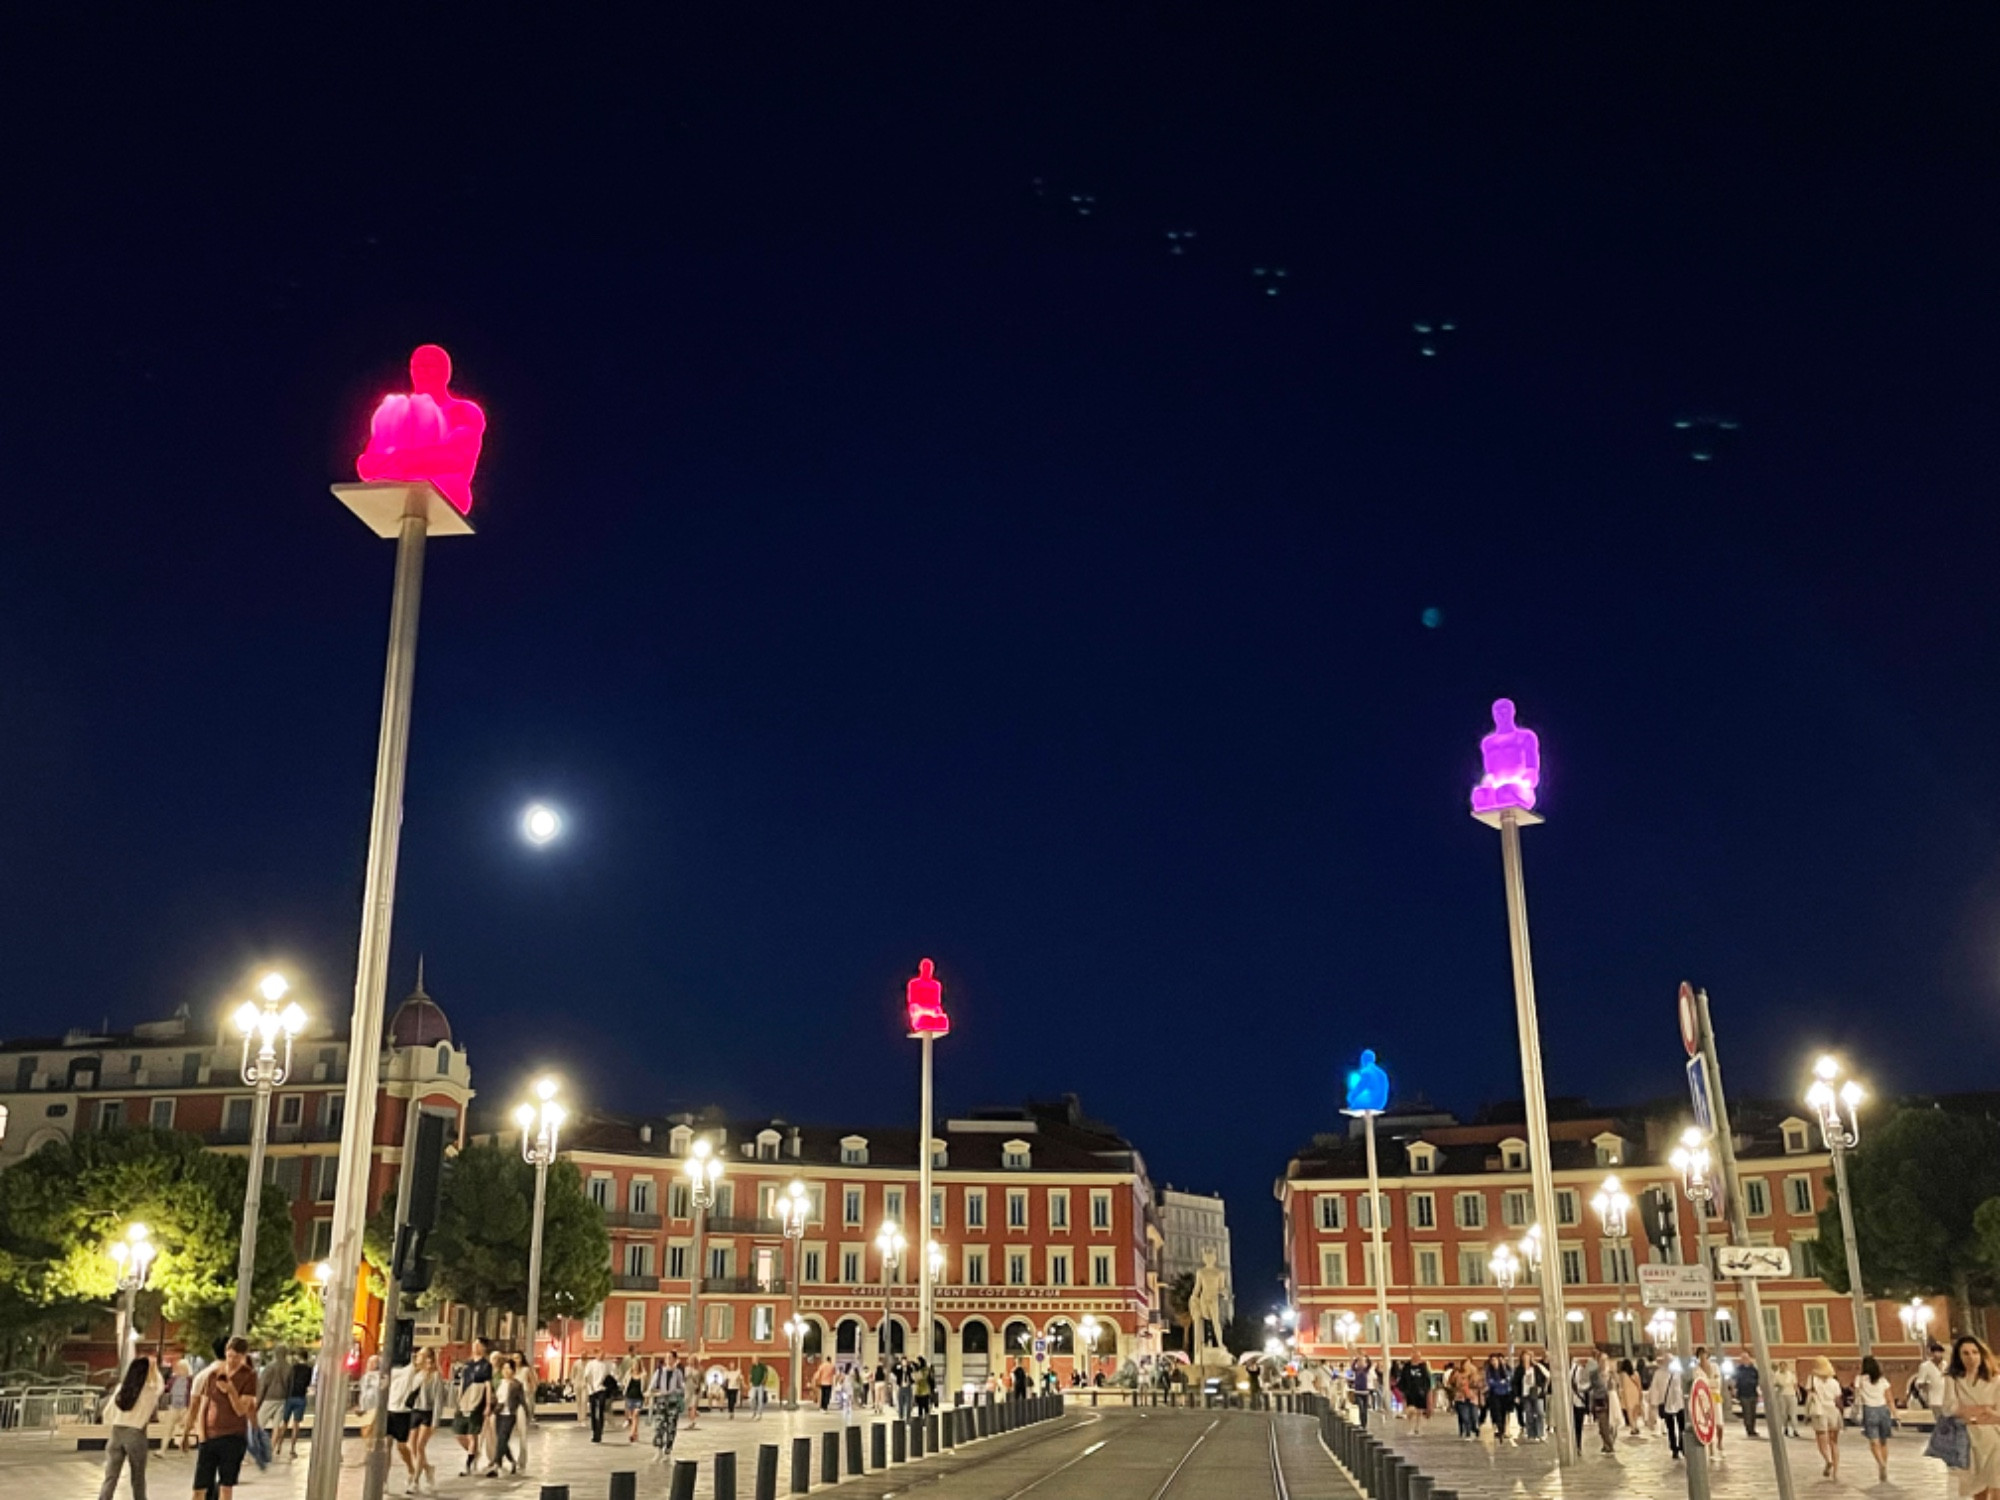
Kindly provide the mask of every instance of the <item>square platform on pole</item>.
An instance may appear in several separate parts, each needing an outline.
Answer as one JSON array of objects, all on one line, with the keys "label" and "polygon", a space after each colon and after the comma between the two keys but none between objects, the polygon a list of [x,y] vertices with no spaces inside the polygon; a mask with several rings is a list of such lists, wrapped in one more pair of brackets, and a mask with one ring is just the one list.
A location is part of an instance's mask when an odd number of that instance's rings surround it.
[{"label": "square platform on pole", "polygon": [[331,485],[332,493],[380,537],[393,540],[399,536],[402,521],[413,501],[422,507],[428,537],[471,535],[474,531],[467,517],[459,512],[430,481],[382,481]]}]

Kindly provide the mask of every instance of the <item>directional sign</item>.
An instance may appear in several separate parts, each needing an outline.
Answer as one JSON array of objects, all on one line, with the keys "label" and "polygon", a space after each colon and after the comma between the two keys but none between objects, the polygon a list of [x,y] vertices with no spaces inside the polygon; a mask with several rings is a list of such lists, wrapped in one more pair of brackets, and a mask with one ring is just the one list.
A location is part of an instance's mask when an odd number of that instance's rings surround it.
[{"label": "directional sign", "polygon": [[1715,1305],[1713,1277],[1706,1266],[1688,1266],[1665,1264],[1643,1264],[1637,1267],[1643,1304],[1650,1308],[1664,1308],[1673,1310],[1712,1311]]},{"label": "directional sign", "polygon": [[1034,1356],[1037,1361],[1043,1360],[1047,1357],[1048,1342],[1045,1337],[1038,1337],[1034,1340],[1033,1351]]},{"label": "directional sign", "polygon": [[1684,982],[1679,986],[1678,999],[1678,1009],[1681,1034],[1686,1052],[1691,1058],[1699,1054],[1700,1047],[1695,995],[1690,983]]},{"label": "directional sign", "polygon": [[1696,1123],[1705,1134],[1712,1136],[1715,1132],[1715,1124],[1705,1057],[1697,1055],[1690,1058],[1686,1068]]},{"label": "directional sign", "polygon": [[1715,1396],[1705,1376],[1697,1375],[1689,1394],[1688,1405],[1689,1424],[1695,1438],[1705,1447],[1712,1445],[1716,1437],[1717,1411]]},{"label": "directional sign", "polygon": [[1786,1248],[1774,1246],[1721,1246],[1714,1250],[1717,1269],[1725,1276],[1738,1279],[1789,1278],[1793,1273],[1790,1255]]}]

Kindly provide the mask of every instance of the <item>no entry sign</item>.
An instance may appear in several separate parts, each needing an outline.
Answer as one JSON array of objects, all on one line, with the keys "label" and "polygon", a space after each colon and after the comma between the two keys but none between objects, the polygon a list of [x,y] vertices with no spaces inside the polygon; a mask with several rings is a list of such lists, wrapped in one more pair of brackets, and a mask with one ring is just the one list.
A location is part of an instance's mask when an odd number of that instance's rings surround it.
[{"label": "no entry sign", "polygon": [[1689,1424],[1696,1439],[1705,1447],[1712,1445],[1716,1435],[1717,1411],[1713,1390],[1704,1376],[1697,1376],[1690,1392],[1688,1406]]},{"label": "no entry sign", "polygon": [[1700,1050],[1699,1031],[1696,1015],[1694,991],[1689,983],[1681,982],[1678,993],[1678,1011],[1681,1034],[1685,1049],[1689,1057],[1695,1057]]}]

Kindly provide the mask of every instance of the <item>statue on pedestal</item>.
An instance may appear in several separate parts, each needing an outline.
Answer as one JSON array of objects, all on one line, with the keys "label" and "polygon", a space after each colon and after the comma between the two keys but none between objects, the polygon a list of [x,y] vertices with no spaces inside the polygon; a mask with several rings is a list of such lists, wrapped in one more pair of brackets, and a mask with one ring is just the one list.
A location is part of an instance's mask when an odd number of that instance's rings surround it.
[{"label": "statue on pedestal", "polygon": [[1526,811],[1534,809],[1540,777],[1539,742],[1535,732],[1518,727],[1515,718],[1515,705],[1504,697],[1493,704],[1494,730],[1480,740],[1484,774],[1472,791],[1472,807],[1475,813],[1495,812],[1509,807]]},{"label": "statue on pedestal", "polygon": [[1225,1272],[1216,1265],[1216,1251],[1211,1247],[1204,1247],[1202,1254],[1203,1266],[1194,1272],[1194,1285],[1188,1299],[1190,1322],[1190,1358],[1194,1365],[1226,1365],[1232,1362],[1222,1343],[1224,1324],[1221,1306],[1227,1278]]},{"label": "statue on pedestal", "polygon": [[372,416],[369,444],[357,461],[357,472],[363,481],[430,481],[462,515],[469,515],[472,503],[471,482],[480,454],[486,422],[479,405],[450,393],[451,361],[443,348],[429,343],[414,350],[410,365],[413,393],[384,396]]}]

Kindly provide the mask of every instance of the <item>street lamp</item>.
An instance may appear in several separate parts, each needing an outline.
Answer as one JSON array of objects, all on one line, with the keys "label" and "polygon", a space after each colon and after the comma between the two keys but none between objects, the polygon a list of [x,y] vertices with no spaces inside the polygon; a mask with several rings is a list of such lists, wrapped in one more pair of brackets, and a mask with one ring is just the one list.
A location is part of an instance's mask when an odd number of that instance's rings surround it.
[{"label": "street lamp", "polygon": [[802,1317],[796,1314],[784,1322],[783,1330],[787,1337],[792,1366],[790,1408],[796,1410],[799,1399],[799,1366],[802,1359],[802,1341],[808,1322]]},{"label": "street lamp", "polygon": [[271,971],[258,982],[260,1001],[245,1001],[234,1014],[234,1023],[242,1035],[241,1077],[254,1091],[249,1167],[239,1252],[238,1280],[232,1320],[232,1335],[245,1336],[249,1327],[256,1244],[271,1093],[290,1073],[293,1039],[306,1027],[307,1015],[295,1002],[284,1003],[290,985],[283,975]]},{"label": "street lamp", "polygon": [[1621,1186],[1617,1177],[1609,1175],[1591,1201],[1600,1222],[1600,1230],[1603,1237],[1612,1241],[1617,1256],[1620,1338],[1624,1357],[1630,1359],[1632,1354],[1630,1321],[1627,1310],[1627,1278],[1625,1263],[1629,1250],[1629,1214],[1631,1199]]},{"label": "street lamp", "polygon": [[1674,1315],[1666,1309],[1662,1308],[1655,1311],[1646,1326],[1646,1330],[1653,1344],[1657,1347],[1673,1347],[1678,1323]]},{"label": "street lamp", "polygon": [[707,1213],[715,1197],[716,1186],[724,1170],[723,1163],[714,1153],[711,1143],[704,1136],[693,1140],[685,1169],[690,1185],[690,1200],[694,1216],[693,1261],[690,1280],[689,1325],[685,1335],[697,1357],[705,1351],[705,1339],[699,1323],[702,1281],[705,1273],[704,1248]]},{"label": "street lamp", "polygon": [[1336,1317],[1334,1326],[1337,1337],[1344,1346],[1351,1348],[1357,1343],[1361,1330],[1361,1326],[1357,1318],[1350,1312],[1342,1312]]},{"label": "street lamp", "polygon": [[118,1368],[122,1371],[132,1355],[132,1343],[137,1337],[135,1325],[137,1292],[147,1284],[157,1250],[144,1223],[135,1222],[129,1226],[123,1238],[113,1241],[107,1250],[117,1269],[116,1286],[121,1295],[117,1320]]},{"label": "street lamp", "polygon": [[1507,1244],[1502,1243],[1493,1250],[1488,1265],[1496,1287],[1501,1291],[1508,1353],[1513,1354],[1515,1341],[1510,1291],[1516,1286],[1521,1266],[1521,1260]]},{"label": "street lamp", "polygon": [[810,1211],[810,1199],[803,1182],[794,1179],[775,1202],[783,1234],[788,1243],[791,1266],[791,1294],[795,1314],[786,1324],[787,1333],[792,1335],[795,1324],[799,1332],[793,1336],[788,1408],[795,1411],[799,1405],[801,1380],[799,1339],[802,1335],[804,1324],[797,1312],[799,1299],[799,1243],[803,1236]]},{"label": "street lamp", "polygon": [[1080,1331],[1087,1352],[1088,1370],[1087,1379],[1094,1377],[1096,1372],[1096,1349],[1098,1337],[1102,1326],[1094,1316],[1087,1315],[1081,1320]]},{"label": "street lamp", "polygon": [[1363,1049],[1358,1067],[1347,1075],[1344,1115],[1363,1118],[1369,1182],[1368,1215],[1372,1241],[1373,1276],[1382,1356],[1382,1379],[1386,1379],[1393,1360],[1388,1305],[1388,1284],[1392,1267],[1384,1244],[1384,1198],[1380,1189],[1375,1120],[1387,1107],[1389,1084],[1385,1070],[1380,1067],[1373,1050]]},{"label": "street lamp", "polygon": [[882,1262],[883,1306],[878,1356],[885,1361],[889,1356],[890,1285],[894,1273],[907,1244],[905,1237],[893,1221],[884,1221],[874,1241]]},{"label": "street lamp", "polygon": [[1933,1309],[1919,1297],[1912,1297],[1909,1303],[1898,1308],[1898,1317],[1908,1335],[1917,1346],[1919,1359],[1923,1358],[1928,1345],[1928,1329],[1933,1319]]},{"label": "street lamp", "polygon": [[[1697,1237],[1699,1263],[1712,1274],[1713,1268],[1709,1252],[1706,1220],[1716,1192],[1713,1170],[1713,1160],[1706,1135],[1699,1127],[1689,1126],[1683,1131],[1680,1142],[1669,1155],[1669,1164],[1681,1174],[1684,1194],[1692,1205]],[[1714,1339],[1716,1312],[1710,1312],[1709,1336]]]},{"label": "street lamp", "polygon": [[554,1099],[559,1087],[555,1078],[545,1076],[534,1084],[535,1101],[521,1103],[514,1112],[515,1122],[522,1132],[521,1147],[524,1160],[535,1168],[535,1191],[532,1220],[528,1286],[526,1338],[531,1389],[540,1384],[541,1366],[535,1357],[535,1342],[539,1328],[541,1268],[547,1173],[557,1154],[559,1130],[567,1113]]},{"label": "street lamp", "polygon": [[1860,1356],[1866,1358],[1872,1354],[1872,1342],[1867,1319],[1868,1299],[1863,1283],[1851,1197],[1847,1177],[1845,1154],[1859,1144],[1858,1107],[1865,1097],[1862,1087],[1850,1077],[1841,1082],[1841,1066],[1833,1056],[1822,1055],[1813,1066],[1813,1080],[1806,1091],[1805,1102],[1816,1111],[1823,1140],[1832,1155],[1839,1201],[1848,1275]]}]

